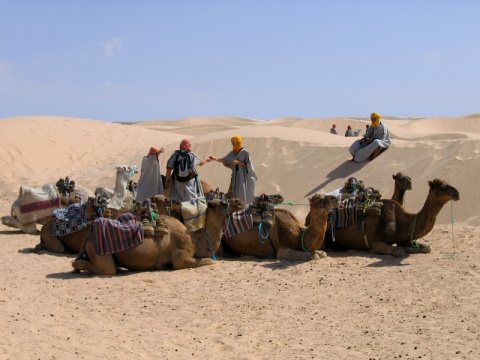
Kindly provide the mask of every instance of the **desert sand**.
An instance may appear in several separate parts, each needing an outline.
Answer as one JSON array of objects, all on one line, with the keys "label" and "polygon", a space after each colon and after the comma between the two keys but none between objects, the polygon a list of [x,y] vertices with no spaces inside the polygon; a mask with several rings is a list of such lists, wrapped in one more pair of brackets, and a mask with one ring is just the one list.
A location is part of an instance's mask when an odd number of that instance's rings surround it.
[{"label": "desert sand", "polygon": [[[201,158],[211,155],[222,157],[231,149],[230,138],[239,134],[250,153],[258,176],[257,193],[282,193],[286,204],[280,206],[289,210],[301,221],[308,212],[308,197],[318,191],[328,192],[341,187],[351,175],[380,190],[383,198],[390,198],[393,193],[393,175],[402,170],[412,178],[413,189],[406,194],[405,209],[417,213],[423,205],[428,191],[428,181],[438,177],[458,189],[461,200],[444,206],[431,233],[423,239],[432,246],[432,252],[397,258],[360,251],[328,252],[328,258],[307,262],[251,258],[218,258],[214,265],[187,270],[144,272],[122,271],[118,276],[101,276],[72,272],[73,255],[58,255],[33,249],[40,239],[0,224],[0,359],[391,359],[480,359],[480,192],[476,191],[480,170],[480,113],[450,118],[408,118],[382,117],[391,132],[392,146],[372,162],[352,163],[347,149],[355,139],[342,136],[349,124],[363,133],[369,118],[285,118],[266,121],[234,117],[202,118],[122,124],[86,119],[41,116],[0,119],[0,216],[8,215],[21,185],[37,187],[68,176],[80,186],[93,190],[98,186],[115,187],[115,165],[126,164],[141,165],[141,159],[152,145],[166,148],[160,159],[163,169],[168,158],[183,138],[191,138],[193,151]],[[214,188],[227,189],[230,172],[219,163],[210,163],[198,168],[199,176]],[[328,134],[332,123],[336,124],[340,135]]]}]

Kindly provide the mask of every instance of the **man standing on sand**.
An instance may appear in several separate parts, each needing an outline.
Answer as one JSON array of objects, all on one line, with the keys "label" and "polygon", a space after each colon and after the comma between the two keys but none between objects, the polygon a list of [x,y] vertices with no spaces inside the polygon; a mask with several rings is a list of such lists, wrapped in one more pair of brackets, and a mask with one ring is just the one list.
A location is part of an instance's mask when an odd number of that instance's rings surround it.
[{"label": "man standing on sand", "polygon": [[391,144],[389,132],[387,126],[380,121],[380,115],[377,113],[371,113],[371,123],[363,138],[354,142],[349,149],[349,151],[352,156],[352,161],[361,162],[374,159],[382,152],[388,148]]}]

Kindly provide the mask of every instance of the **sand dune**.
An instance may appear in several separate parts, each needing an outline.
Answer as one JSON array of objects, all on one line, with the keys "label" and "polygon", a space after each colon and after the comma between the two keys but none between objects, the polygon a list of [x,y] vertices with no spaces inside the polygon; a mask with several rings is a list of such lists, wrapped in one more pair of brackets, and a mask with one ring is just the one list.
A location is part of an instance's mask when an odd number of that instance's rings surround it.
[{"label": "sand dune", "polygon": [[[410,212],[420,211],[427,195],[429,179],[440,178],[459,189],[461,200],[444,207],[428,240],[433,246],[432,253],[399,259],[356,251],[329,255],[327,259],[306,263],[252,259],[221,259],[215,266],[188,270],[141,273],[129,272],[114,278],[71,273],[71,257],[31,251],[40,238],[0,225],[2,277],[0,281],[0,359],[94,358],[197,359],[229,358],[250,359],[351,358],[402,359],[477,359],[480,355],[478,326],[480,195],[476,188],[480,165],[480,113],[443,118],[398,118],[390,115],[383,118],[392,133],[392,146],[372,162],[352,163],[347,149],[354,139],[342,136],[348,125],[364,130],[368,118],[283,118],[267,121],[237,117],[201,118],[122,124],[75,118],[39,116],[0,119],[0,211],[7,216],[21,185],[38,186],[69,176],[81,186],[93,190],[98,186],[114,187],[116,164],[139,165],[152,144],[166,149],[160,160],[164,169],[167,159],[185,137],[191,138],[193,151],[203,158],[210,155],[222,157],[230,150],[230,137],[241,135],[256,167],[258,193],[281,193],[289,205],[281,205],[303,220],[308,210],[308,196],[320,191],[331,191],[342,186],[348,177],[353,176],[378,189],[385,199],[393,194],[393,174],[402,171],[412,177],[413,189],[407,193],[405,207]],[[217,162],[198,167],[200,177],[214,187],[227,190],[230,172]],[[340,136],[328,134],[332,123],[336,123]],[[448,257],[456,249],[458,257]]]}]

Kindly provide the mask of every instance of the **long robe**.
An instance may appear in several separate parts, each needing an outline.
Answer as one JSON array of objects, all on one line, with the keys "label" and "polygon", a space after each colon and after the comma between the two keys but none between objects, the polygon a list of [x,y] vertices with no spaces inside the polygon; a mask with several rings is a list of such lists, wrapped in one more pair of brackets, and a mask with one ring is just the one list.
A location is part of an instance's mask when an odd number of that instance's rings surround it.
[{"label": "long robe", "polygon": [[[251,161],[249,152],[243,147],[237,154],[233,151],[229,152],[222,160],[224,165],[232,170],[231,186],[234,197],[242,200],[246,205],[253,203],[256,187],[256,181],[257,179],[252,161]],[[247,165],[246,167],[238,165],[232,165],[233,160],[237,160],[243,162]]]},{"label": "long robe", "polygon": [[141,172],[140,177],[137,183],[137,193],[134,200],[142,202],[146,199],[156,195],[160,194],[164,195],[165,193],[161,175],[160,170],[160,165],[157,154],[154,154],[149,156],[145,156],[142,161],[141,168]]},{"label": "long robe", "polygon": [[378,146],[385,149],[391,145],[390,137],[388,129],[386,125],[381,122],[378,127],[374,129],[371,125],[364,136],[364,138],[370,138],[375,139],[369,144],[365,146],[363,144],[363,139],[356,140],[350,147],[349,151],[354,157],[354,162],[361,162],[366,161],[369,157],[375,150]]},{"label": "long robe", "polygon": [[[175,167],[175,161],[177,157],[177,153],[174,152],[171,156],[167,162],[167,169],[172,169],[171,183],[170,190],[170,197],[175,200],[182,202],[187,201],[201,197],[204,197],[204,195],[200,180],[197,176],[190,180],[186,182],[181,182],[175,179],[173,172]],[[194,168],[200,163],[199,157],[194,153],[189,151],[190,161]]]}]

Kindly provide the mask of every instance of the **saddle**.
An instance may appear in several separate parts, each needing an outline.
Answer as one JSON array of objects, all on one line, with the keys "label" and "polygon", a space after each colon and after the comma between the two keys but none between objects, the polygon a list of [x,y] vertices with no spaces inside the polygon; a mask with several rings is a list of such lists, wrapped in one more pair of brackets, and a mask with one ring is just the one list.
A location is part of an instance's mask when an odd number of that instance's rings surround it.
[{"label": "saddle", "polygon": [[275,214],[274,207],[284,201],[284,198],[279,194],[275,194],[271,195],[261,194],[260,196],[254,197],[254,201],[252,204],[251,209],[253,220],[253,225],[262,225],[267,228],[271,228],[274,224],[275,218]]},{"label": "saddle", "polygon": [[161,236],[165,235],[169,233],[166,222],[164,217],[158,213],[157,207],[155,203],[152,204],[150,199],[146,199],[143,203],[137,202],[134,210],[137,223],[143,223],[144,235],[157,236],[155,235]]},{"label": "saddle", "polygon": [[56,183],[56,187],[58,191],[60,196],[60,200],[62,205],[67,205],[75,203],[81,203],[81,199],[80,195],[75,192],[75,180],[70,180],[68,176],[64,179],[60,178]]}]

